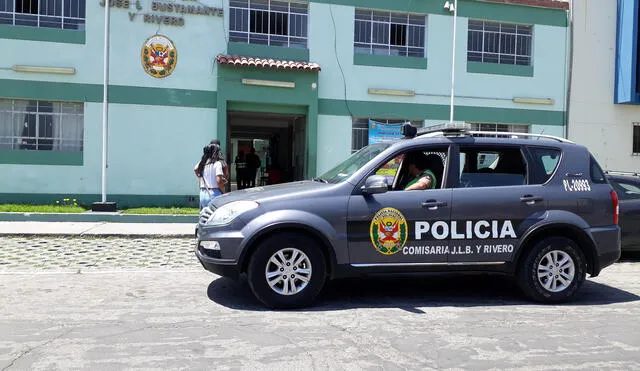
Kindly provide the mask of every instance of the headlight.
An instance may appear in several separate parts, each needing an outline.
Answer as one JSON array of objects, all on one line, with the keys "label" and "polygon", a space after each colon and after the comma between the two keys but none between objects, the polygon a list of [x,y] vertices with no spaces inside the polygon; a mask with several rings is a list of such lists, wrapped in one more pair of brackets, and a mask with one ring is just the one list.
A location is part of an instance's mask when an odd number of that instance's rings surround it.
[{"label": "headlight", "polygon": [[209,218],[206,223],[208,225],[223,225],[229,223],[241,214],[245,212],[253,209],[258,207],[258,203],[251,201],[235,201],[222,206],[216,210]]}]

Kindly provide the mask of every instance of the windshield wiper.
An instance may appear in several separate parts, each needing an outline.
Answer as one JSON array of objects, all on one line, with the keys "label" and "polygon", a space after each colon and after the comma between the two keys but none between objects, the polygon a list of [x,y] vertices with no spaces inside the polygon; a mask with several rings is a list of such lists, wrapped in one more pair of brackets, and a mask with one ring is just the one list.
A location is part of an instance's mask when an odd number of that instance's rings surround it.
[{"label": "windshield wiper", "polygon": [[324,183],[330,183],[327,180],[317,177],[313,178],[312,177],[312,181],[314,181]]}]

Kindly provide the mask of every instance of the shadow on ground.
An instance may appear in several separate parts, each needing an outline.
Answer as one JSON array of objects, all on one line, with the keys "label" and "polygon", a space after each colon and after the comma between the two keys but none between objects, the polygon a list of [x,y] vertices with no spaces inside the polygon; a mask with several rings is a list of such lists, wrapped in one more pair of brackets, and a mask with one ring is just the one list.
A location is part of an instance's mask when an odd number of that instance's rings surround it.
[{"label": "shadow on ground", "polygon": [[[313,307],[302,309],[306,311],[346,310],[356,308],[399,308],[415,313],[422,313],[421,307],[433,307],[450,306],[461,307],[523,305],[539,305],[525,298],[514,282],[507,277],[484,275],[477,276],[445,276],[375,277],[329,281]],[[225,278],[219,278],[210,284],[207,291],[209,299],[223,306],[235,309],[260,311],[266,310],[254,297],[245,281],[238,282]],[[629,302],[640,300],[638,295],[587,279],[574,301],[562,305],[602,305]]]}]

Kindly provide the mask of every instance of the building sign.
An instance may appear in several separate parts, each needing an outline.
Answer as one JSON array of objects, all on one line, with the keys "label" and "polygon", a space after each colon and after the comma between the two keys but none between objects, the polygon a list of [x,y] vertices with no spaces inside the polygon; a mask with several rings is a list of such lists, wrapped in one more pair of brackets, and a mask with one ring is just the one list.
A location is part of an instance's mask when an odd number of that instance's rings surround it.
[{"label": "building sign", "polygon": [[387,124],[369,120],[369,144],[373,144],[388,141],[396,140],[402,138],[401,127],[406,123],[391,124]]},{"label": "building sign", "polygon": [[[184,26],[185,22],[184,15],[198,15],[223,17],[223,9],[214,7],[204,6],[193,0],[184,0],[180,3],[165,1],[151,1],[151,10],[145,13],[140,0],[109,0],[110,8],[116,8],[128,10],[129,20],[133,22],[138,18],[143,19],[144,23],[173,26]],[[104,7],[106,0],[101,0],[100,5]]]},{"label": "building sign", "polygon": [[171,75],[177,63],[177,51],[172,41],[165,36],[161,35],[155,35],[148,38],[142,47],[141,56],[142,68],[151,76],[157,78],[163,78]]}]

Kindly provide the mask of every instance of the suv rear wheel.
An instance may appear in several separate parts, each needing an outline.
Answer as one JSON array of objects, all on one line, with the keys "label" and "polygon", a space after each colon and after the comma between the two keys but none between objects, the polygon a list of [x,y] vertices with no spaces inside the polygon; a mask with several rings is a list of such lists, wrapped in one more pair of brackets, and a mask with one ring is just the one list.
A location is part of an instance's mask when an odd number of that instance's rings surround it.
[{"label": "suv rear wheel", "polygon": [[542,240],[535,245],[523,262],[518,275],[518,283],[525,294],[534,300],[545,303],[556,303],[566,301],[572,298],[581,287],[586,277],[586,261],[583,253],[573,240],[563,237],[550,237]]},{"label": "suv rear wheel", "polygon": [[268,238],[259,244],[251,257],[248,268],[248,283],[255,296],[268,307],[275,308],[294,308],[310,305],[324,286],[326,275],[326,268],[324,256],[316,242],[311,238],[303,234],[295,233],[283,233]]}]

